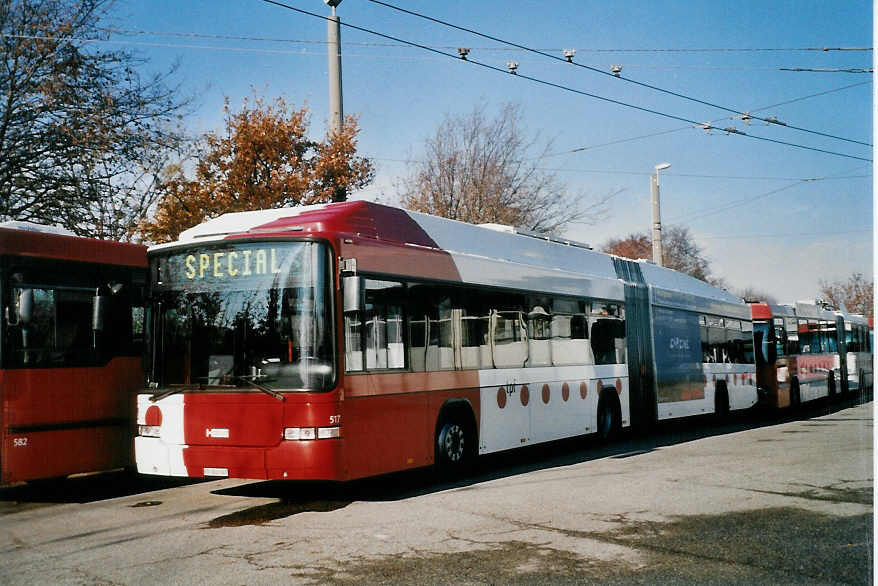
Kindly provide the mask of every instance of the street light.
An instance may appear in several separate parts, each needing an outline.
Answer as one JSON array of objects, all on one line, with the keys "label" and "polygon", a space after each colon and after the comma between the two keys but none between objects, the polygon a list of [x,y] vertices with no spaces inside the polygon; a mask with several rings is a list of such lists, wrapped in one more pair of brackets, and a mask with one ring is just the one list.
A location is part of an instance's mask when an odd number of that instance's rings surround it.
[{"label": "street light", "polygon": [[[340,21],[336,13],[336,8],[343,0],[323,0],[327,5],[331,7],[332,11],[331,15],[327,20],[328,50],[329,103],[329,134],[341,134],[343,130],[342,77],[341,68]],[[333,195],[333,201],[346,201],[346,190],[339,187]]]},{"label": "street light", "polygon": [[336,132],[341,133],[343,125],[341,69],[340,22],[335,9],[343,0],[323,0],[332,10],[331,16],[327,19],[328,49],[329,97],[330,122],[329,127],[330,133]]},{"label": "street light", "polygon": [[666,162],[655,165],[655,172],[651,177],[652,215],[652,239],[653,261],[657,266],[663,266],[663,255],[661,233],[659,190],[659,171],[667,169],[672,165]]}]

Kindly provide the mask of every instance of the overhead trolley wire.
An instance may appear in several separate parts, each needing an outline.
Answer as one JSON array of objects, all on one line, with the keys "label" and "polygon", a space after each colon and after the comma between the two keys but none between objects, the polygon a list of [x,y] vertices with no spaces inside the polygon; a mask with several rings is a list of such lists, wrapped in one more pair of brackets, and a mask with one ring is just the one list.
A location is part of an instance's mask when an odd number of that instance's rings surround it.
[{"label": "overhead trolley wire", "polygon": [[689,222],[720,213],[739,206],[761,199],[806,183],[839,178],[845,177],[845,174],[854,172],[869,166],[869,165],[850,170],[832,174],[823,177],[807,178],[797,180],[793,183],[759,194],[735,200],[709,208],[704,208],[694,211],[692,214],[674,217],[669,221],[674,222]]},{"label": "overhead trolley wire", "polygon": [[[552,157],[575,153],[617,144],[679,132],[692,128],[688,125],[686,126],[638,136],[615,140],[608,142],[592,145],[583,146],[544,155],[540,158]],[[837,88],[832,89],[787,100],[781,102],[751,110],[751,112],[756,112],[789,104],[851,88],[864,85],[871,84],[871,80],[847,85]],[[707,124],[710,125],[719,122],[728,118],[720,118],[711,121]]]},{"label": "overhead trolley wire", "polygon": [[846,138],[779,122],[775,119],[757,117],[745,112],[703,100],[677,92],[625,77],[618,76],[613,73],[580,63],[549,53],[490,35],[423,14],[396,6],[381,0],[368,0],[369,2],[445,26],[497,42],[505,44],[515,48],[579,67],[604,75],[625,81],[643,87],[697,103],[729,112],[741,116],[745,116],[799,131],[866,146],[874,146],[870,143]]},{"label": "overhead trolley wire", "polygon": [[[636,105],[576,89],[571,87],[526,75],[515,73],[516,77],[565,91],[652,114],[680,121],[695,126],[701,126],[699,122],[683,117]],[[718,130],[754,139],[811,151],[864,161],[870,162],[873,160],[857,156],[828,150],[750,134],[731,128]],[[419,48],[460,61],[460,57],[425,45],[345,22],[339,22],[342,26]],[[330,20],[328,17],[283,3],[276,0],[262,0],[263,2],[326,21]],[[466,59],[467,63],[497,72],[510,75],[507,70],[471,59]]]},{"label": "overhead trolley wire", "polygon": [[[595,53],[686,53],[709,52],[820,52],[843,51],[872,51],[872,47],[808,47],[752,48],[601,48],[588,48],[576,47],[575,51]],[[139,29],[125,29],[109,27],[102,27],[97,29],[110,34],[146,36],[170,36],[194,38],[203,38],[223,40],[233,40],[325,45],[329,42],[324,39],[297,39],[243,35],[234,35],[214,33],[203,33],[172,31],[151,31]],[[403,44],[345,41],[344,45],[368,47],[407,47]],[[508,47],[472,47],[473,50],[486,51],[508,51]],[[456,46],[446,45],[438,45],[433,48],[444,49],[456,49]],[[547,52],[563,49],[538,49]]]}]

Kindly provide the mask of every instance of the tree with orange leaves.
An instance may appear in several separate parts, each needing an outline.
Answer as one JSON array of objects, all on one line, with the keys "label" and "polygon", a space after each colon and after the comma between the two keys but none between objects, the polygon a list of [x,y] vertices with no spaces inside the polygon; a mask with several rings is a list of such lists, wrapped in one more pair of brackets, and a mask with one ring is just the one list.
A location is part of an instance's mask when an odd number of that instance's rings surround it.
[{"label": "tree with orange leaves", "polygon": [[830,282],[824,280],[820,280],[820,295],[832,305],[840,308],[843,304],[849,312],[872,316],[874,311],[874,280],[865,277],[863,273],[855,272],[846,280]]},{"label": "tree with orange leaves", "polygon": [[307,106],[296,110],[280,97],[270,105],[256,95],[251,103],[246,98],[240,111],[232,112],[227,98],[225,108],[225,134],[209,133],[202,139],[193,179],[188,179],[181,166],[176,167],[161,184],[162,195],[153,218],[140,225],[145,239],[155,242],[176,240],[180,232],[207,219],[229,212],[286,207],[343,200],[346,193],[366,186],[374,177],[373,165],[368,159],[356,156],[358,120],[348,115],[341,133],[332,133],[320,142],[308,138],[309,117]]},{"label": "tree with orange leaves", "polygon": [[[688,229],[683,226],[666,226],[663,235],[663,266],[676,270],[718,286],[726,286],[721,280],[711,276],[710,271],[710,264]],[[617,238],[609,240],[602,248],[603,252],[634,259],[652,259],[652,241],[649,235],[645,233],[633,233],[624,238]]]}]

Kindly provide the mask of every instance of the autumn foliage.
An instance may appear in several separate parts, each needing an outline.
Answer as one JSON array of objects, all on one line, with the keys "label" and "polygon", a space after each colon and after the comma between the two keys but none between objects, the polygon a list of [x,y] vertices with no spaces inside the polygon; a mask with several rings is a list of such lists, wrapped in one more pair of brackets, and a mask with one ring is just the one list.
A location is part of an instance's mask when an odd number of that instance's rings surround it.
[{"label": "autumn foliage", "polygon": [[[718,280],[711,277],[709,262],[687,228],[682,226],[666,226],[662,234],[663,266],[685,273],[718,286],[724,285]],[[652,242],[650,236],[644,233],[636,233],[620,239],[612,239],[603,246],[601,251],[632,259],[652,259]]]},{"label": "autumn foliage", "polygon": [[307,108],[294,109],[280,98],[269,104],[259,97],[245,101],[240,111],[233,112],[225,101],[225,134],[209,133],[204,137],[192,179],[188,178],[182,169],[178,169],[161,184],[162,195],[153,219],[142,224],[141,229],[145,239],[155,242],[175,241],[181,231],[223,213],[321,203],[345,199],[345,194],[369,184],[375,174],[370,160],[356,156],[358,125],[356,117],[347,117],[342,132],[331,134],[320,142],[308,138],[309,117]]},{"label": "autumn foliage", "polygon": [[833,306],[838,307],[844,305],[849,312],[872,316],[874,311],[874,281],[866,279],[862,273],[857,272],[851,275],[847,280],[831,282],[821,281],[820,286],[820,295]]}]

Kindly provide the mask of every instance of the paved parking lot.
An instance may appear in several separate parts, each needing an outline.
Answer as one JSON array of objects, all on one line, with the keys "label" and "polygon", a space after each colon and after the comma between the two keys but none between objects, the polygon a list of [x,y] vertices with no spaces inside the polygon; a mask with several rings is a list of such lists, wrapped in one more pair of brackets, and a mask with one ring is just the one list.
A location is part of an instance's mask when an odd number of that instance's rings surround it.
[{"label": "paved parking lot", "polygon": [[687,423],[664,426],[646,438],[632,437],[605,448],[583,439],[485,459],[470,477],[444,482],[423,471],[342,485],[252,482],[232,480],[193,483],[115,474],[71,480],[61,484],[0,489],[0,581],[4,584],[62,583],[91,584],[424,583],[600,583],[633,584],[713,583],[872,584],[873,456],[873,404],[814,407],[796,419],[786,416],[766,420],[748,416],[719,426]]}]

